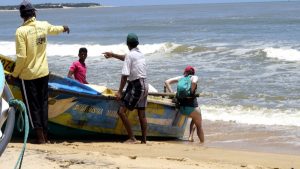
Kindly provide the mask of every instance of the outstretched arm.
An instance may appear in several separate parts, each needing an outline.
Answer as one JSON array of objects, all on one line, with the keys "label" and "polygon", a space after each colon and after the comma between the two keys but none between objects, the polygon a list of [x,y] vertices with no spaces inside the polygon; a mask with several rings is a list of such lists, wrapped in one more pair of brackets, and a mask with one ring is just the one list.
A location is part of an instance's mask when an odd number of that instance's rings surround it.
[{"label": "outstretched arm", "polygon": [[165,81],[165,85],[168,92],[173,93],[173,91],[171,87],[171,84],[175,83],[179,82],[177,81],[182,77],[180,76],[172,78],[171,78]]},{"label": "outstretched arm", "polygon": [[104,54],[105,58],[107,59],[112,57],[123,61],[125,60],[125,55],[121,55],[110,52],[105,52],[101,54]]},{"label": "outstretched arm", "polygon": [[55,26],[48,23],[47,22],[48,26],[48,34],[51,35],[57,35],[62,32],[67,32],[69,35],[70,30],[68,26]]}]

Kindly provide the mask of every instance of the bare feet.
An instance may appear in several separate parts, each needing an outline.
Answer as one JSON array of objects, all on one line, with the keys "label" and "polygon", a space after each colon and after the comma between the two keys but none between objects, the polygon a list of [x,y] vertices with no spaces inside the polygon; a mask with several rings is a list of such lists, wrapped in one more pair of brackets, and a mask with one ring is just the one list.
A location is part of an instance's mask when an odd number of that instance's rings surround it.
[{"label": "bare feet", "polygon": [[143,136],[141,140],[141,144],[146,144],[147,138]]},{"label": "bare feet", "polygon": [[127,140],[123,143],[134,144],[138,144],[139,143],[135,138],[131,138]]},{"label": "bare feet", "polygon": [[193,137],[189,137],[188,140],[188,141],[193,142],[194,142],[194,141]]}]

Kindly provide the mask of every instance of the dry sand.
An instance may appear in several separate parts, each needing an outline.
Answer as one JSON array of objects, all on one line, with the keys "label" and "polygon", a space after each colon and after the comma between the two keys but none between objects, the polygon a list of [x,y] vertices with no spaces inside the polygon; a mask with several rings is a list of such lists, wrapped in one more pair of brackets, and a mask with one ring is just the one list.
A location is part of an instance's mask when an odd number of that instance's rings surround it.
[{"label": "dry sand", "polygon": [[[22,166],[23,169],[77,169],[81,168],[88,169],[120,169],[133,168],[137,169],[141,168],[154,169],[238,169],[300,169],[300,156],[241,151],[212,148],[202,145],[180,144],[161,141],[150,141],[146,144],[132,144],[116,142],[100,142],[94,141],[86,142],[65,142],[67,141],[41,145],[32,144],[28,143]],[[4,154],[0,158],[0,169],[12,169],[16,162],[23,143],[10,143]]]}]

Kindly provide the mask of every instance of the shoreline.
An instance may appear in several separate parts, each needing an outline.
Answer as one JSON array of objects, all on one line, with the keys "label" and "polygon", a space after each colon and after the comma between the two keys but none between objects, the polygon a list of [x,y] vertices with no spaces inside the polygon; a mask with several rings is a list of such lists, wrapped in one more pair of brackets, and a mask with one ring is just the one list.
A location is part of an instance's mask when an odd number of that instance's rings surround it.
[{"label": "shoreline", "polygon": [[[263,153],[284,154],[300,156],[299,148],[299,144],[297,144],[297,138],[294,139],[289,137],[289,132],[294,130],[298,130],[298,127],[284,126],[274,126],[252,125],[237,123],[233,122],[217,121],[212,121],[203,119],[203,127],[205,134],[205,146],[226,149],[241,151],[251,151]],[[192,142],[182,143],[178,142],[177,144],[190,144],[194,145],[200,142],[195,131],[194,136],[195,142],[191,143]],[[187,140],[189,133],[189,121],[186,128],[183,140]],[[287,136],[284,140],[282,136]],[[203,113],[203,117],[205,117],[205,113]],[[289,141],[286,140],[289,139]]]},{"label": "shoreline", "polygon": [[[55,168],[80,168],[85,167],[85,169],[104,168],[140,168],[163,169],[172,168],[183,169],[190,168],[192,169],[197,168],[206,169],[210,168],[235,169],[239,168],[256,169],[288,169],[300,167],[300,156],[283,154],[266,153],[217,148],[208,147],[203,145],[176,144],[159,141],[150,141],[146,144],[129,144],[117,142],[84,141],[68,141],[56,142],[51,144],[39,145],[28,143],[23,162],[23,167],[27,169],[40,168],[48,169]],[[8,147],[0,159],[0,168],[12,168],[16,162],[23,144],[21,143],[10,143]]]}]

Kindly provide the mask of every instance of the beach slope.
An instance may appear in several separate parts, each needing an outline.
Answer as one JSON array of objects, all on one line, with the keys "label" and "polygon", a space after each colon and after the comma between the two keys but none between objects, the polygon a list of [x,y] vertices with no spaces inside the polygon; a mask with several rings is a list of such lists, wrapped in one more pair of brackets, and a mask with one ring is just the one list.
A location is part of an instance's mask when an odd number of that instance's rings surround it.
[{"label": "beach slope", "polygon": [[[34,169],[38,168],[49,169],[57,168],[80,169],[78,168],[93,169],[103,168],[112,169],[138,168],[155,169],[194,169],[198,168],[205,169],[237,169],[241,168],[250,169],[295,169],[300,167],[300,156],[254,152],[240,151],[212,148],[207,147],[204,145],[192,145],[163,142],[151,141],[146,144],[129,144],[117,142],[81,142],[76,141],[72,142],[59,142],[43,145],[27,144],[27,149],[24,157],[22,169]],[[0,169],[6,169],[13,168],[19,155],[23,143],[10,143],[8,148],[0,159]]]}]

